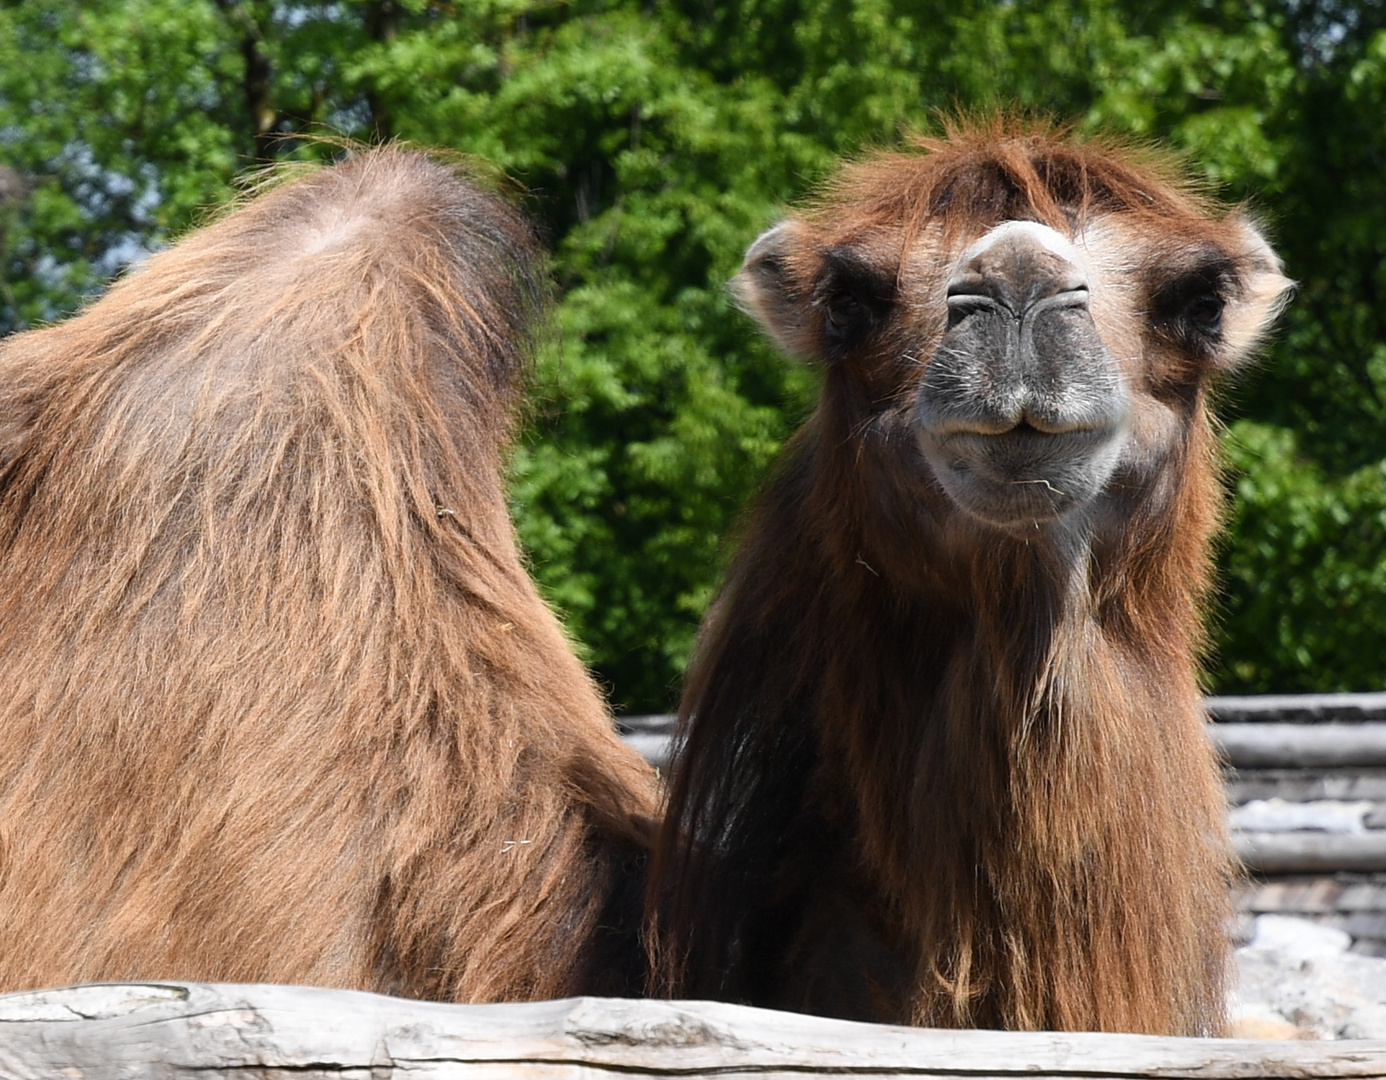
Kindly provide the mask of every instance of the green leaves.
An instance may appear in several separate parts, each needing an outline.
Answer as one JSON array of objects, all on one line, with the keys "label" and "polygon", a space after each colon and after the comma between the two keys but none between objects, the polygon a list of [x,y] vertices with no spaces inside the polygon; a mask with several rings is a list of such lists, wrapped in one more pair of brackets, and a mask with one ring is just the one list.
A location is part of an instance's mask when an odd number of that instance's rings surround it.
[{"label": "green leaves", "polygon": [[1273,692],[1353,690],[1381,686],[1386,642],[1386,462],[1378,460],[1342,477],[1330,477],[1303,455],[1293,431],[1244,421],[1233,428],[1228,439],[1229,458],[1237,474],[1233,543],[1227,552],[1226,599],[1218,657],[1224,688],[1242,692]]}]

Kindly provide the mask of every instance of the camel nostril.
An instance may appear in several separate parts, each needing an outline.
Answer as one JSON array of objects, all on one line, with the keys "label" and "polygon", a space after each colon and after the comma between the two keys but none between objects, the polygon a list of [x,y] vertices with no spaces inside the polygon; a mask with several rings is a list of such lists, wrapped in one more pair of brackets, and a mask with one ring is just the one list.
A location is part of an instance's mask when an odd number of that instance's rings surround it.
[{"label": "camel nostril", "polygon": [[1005,303],[989,295],[965,291],[954,292],[950,290],[946,300],[947,314],[947,328],[951,330],[970,316],[984,312],[996,313],[1004,311],[1010,314],[1014,314]]},{"label": "camel nostril", "polygon": [[1080,275],[1065,275],[1060,278],[1034,277],[1015,290],[1020,294],[1020,311],[1023,318],[1030,318],[1044,311],[1072,309],[1087,310],[1091,294],[1086,283]]},{"label": "camel nostril", "polygon": [[970,273],[956,277],[947,284],[945,299],[950,327],[970,315],[980,312],[1005,312],[1014,317],[1026,317],[1038,308],[1087,308],[1090,300],[1090,290],[1084,277],[1077,273],[1054,276],[1047,275],[985,276]]},{"label": "camel nostril", "polygon": [[1064,296],[1063,303],[1074,306],[1085,302],[1089,282],[1088,265],[1084,250],[1052,228],[1033,221],[1010,221],[994,227],[964,252],[956,264],[946,287],[949,306],[967,296],[988,296],[1014,315],[1023,316],[1032,308],[1055,297]]}]

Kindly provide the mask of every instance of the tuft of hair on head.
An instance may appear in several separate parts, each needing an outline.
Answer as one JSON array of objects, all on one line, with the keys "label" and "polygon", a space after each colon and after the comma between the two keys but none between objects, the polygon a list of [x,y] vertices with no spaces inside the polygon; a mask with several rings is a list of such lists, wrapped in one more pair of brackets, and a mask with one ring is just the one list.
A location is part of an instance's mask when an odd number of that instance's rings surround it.
[{"label": "tuft of hair on head", "polygon": [[930,221],[941,223],[946,233],[977,232],[1014,217],[1031,218],[1061,229],[1076,225],[1093,212],[1121,212],[1154,217],[1164,214],[1219,216],[1207,183],[1190,170],[1180,154],[1155,144],[1108,134],[1085,133],[1047,117],[1013,113],[954,113],[941,117],[942,136],[916,130],[906,133],[904,149],[875,149],[848,163],[823,185],[804,211],[805,220],[827,227],[845,204],[853,207],[852,223],[860,232],[904,222],[909,236]]}]

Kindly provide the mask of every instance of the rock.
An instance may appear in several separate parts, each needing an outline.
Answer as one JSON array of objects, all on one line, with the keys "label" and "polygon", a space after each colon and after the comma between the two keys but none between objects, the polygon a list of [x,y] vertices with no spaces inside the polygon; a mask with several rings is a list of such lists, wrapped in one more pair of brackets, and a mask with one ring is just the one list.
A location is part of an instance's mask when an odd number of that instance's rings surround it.
[{"label": "rock", "polygon": [[1340,1030],[1340,1035],[1344,1038],[1361,1038],[1386,1039],[1386,1004],[1377,1004],[1360,1009],[1354,1013],[1352,1018]]},{"label": "rock", "polygon": [[1332,955],[1346,952],[1351,943],[1350,935],[1341,930],[1316,924],[1307,920],[1275,914],[1265,914],[1256,918],[1253,936],[1246,947],[1271,950],[1285,957],[1300,960],[1318,956]]},{"label": "rock", "polygon": [[1268,1006],[1260,1003],[1244,1003],[1230,1018],[1228,1036],[1239,1039],[1273,1039],[1290,1040],[1303,1038],[1304,1034],[1297,1026],[1291,1023]]},{"label": "rock", "polygon": [[1233,1031],[1246,1037],[1335,1039],[1386,1037],[1386,959],[1358,955],[1346,951],[1351,940],[1344,931],[1281,915],[1258,916],[1250,943],[1236,952],[1237,988],[1229,1007]]}]

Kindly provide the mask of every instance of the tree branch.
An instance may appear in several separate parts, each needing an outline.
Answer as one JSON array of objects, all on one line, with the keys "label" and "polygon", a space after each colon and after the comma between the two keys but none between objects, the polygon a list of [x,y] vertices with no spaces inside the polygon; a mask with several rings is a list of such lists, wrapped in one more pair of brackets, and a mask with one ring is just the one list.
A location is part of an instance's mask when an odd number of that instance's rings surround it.
[{"label": "tree branch", "polygon": [[257,160],[270,161],[276,157],[274,150],[278,113],[274,103],[273,70],[270,58],[266,50],[264,33],[247,4],[240,0],[215,0],[241,33],[240,50],[245,61],[243,88],[254,146],[254,156]]}]

